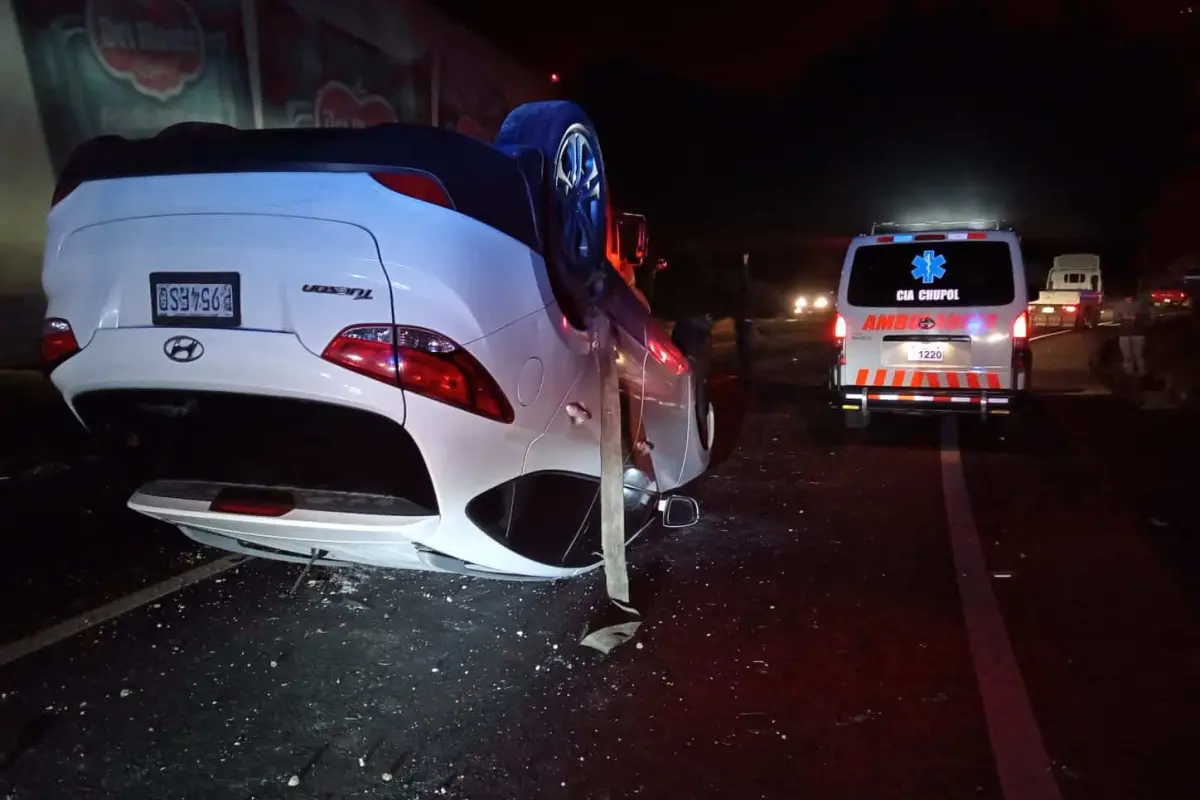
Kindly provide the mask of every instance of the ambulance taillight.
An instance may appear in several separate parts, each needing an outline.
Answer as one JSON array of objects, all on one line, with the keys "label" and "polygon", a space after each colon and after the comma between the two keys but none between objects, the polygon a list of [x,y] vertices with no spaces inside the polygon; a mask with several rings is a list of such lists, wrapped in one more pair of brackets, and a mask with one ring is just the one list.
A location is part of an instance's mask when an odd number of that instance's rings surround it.
[{"label": "ambulance taillight", "polygon": [[1014,320],[1012,326],[1013,365],[1016,370],[1023,370],[1026,365],[1026,356],[1028,345],[1028,338],[1029,320],[1027,311],[1022,311]]},{"label": "ambulance taillight", "polygon": [[839,365],[845,365],[846,360],[844,344],[847,333],[847,325],[843,316],[839,313],[835,314],[834,334],[835,346],[837,351],[838,361]]},{"label": "ambulance taillight", "polygon": [[1028,335],[1028,311],[1022,311],[1015,319],[1012,326],[1012,335],[1014,347],[1023,346],[1027,343]]}]

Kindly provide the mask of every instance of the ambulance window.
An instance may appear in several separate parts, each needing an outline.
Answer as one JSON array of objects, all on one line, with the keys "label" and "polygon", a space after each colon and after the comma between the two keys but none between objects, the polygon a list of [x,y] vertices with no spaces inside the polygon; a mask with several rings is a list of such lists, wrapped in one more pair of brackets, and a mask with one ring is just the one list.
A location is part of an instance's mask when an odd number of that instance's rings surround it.
[{"label": "ambulance window", "polygon": [[1008,305],[1016,299],[1011,249],[1006,241],[937,241],[925,243],[875,244],[860,246],[855,251],[847,287],[847,301],[850,306],[867,307],[951,307]]}]

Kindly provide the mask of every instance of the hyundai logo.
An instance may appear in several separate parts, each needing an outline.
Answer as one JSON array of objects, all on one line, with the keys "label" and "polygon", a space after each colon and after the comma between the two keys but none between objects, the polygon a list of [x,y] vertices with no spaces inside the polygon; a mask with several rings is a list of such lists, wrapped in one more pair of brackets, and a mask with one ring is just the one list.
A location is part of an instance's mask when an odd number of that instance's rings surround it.
[{"label": "hyundai logo", "polygon": [[200,341],[188,336],[176,336],[170,338],[164,343],[163,350],[167,357],[175,362],[188,363],[198,360],[204,353],[204,347]]},{"label": "hyundai logo", "polygon": [[935,320],[931,317],[922,317],[918,322],[919,329],[926,330],[932,329],[935,325]]}]

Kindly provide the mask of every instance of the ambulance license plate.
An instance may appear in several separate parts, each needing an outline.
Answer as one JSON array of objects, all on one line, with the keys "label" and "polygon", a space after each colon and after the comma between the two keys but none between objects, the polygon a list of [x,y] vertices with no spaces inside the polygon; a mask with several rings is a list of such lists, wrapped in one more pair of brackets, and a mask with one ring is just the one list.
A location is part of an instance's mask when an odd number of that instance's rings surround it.
[{"label": "ambulance license plate", "polygon": [[942,362],[944,359],[944,349],[942,343],[908,343],[907,350],[908,361],[913,362]]}]

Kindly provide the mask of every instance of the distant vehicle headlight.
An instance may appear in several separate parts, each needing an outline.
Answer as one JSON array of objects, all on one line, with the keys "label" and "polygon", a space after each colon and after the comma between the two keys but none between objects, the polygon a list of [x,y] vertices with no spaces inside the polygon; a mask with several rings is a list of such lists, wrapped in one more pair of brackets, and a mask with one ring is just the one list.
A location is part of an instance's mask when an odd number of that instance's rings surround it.
[{"label": "distant vehicle headlight", "polygon": [[829,300],[826,296],[821,296],[816,298],[814,305],[816,308],[823,309],[829,307]]},{"label": "distant vehicle headlight", "polygon": [[801,296],[796,299],[794,305],[794,309],[796,313],[802,312],[808,305],[808,301],[806,297]]}]

